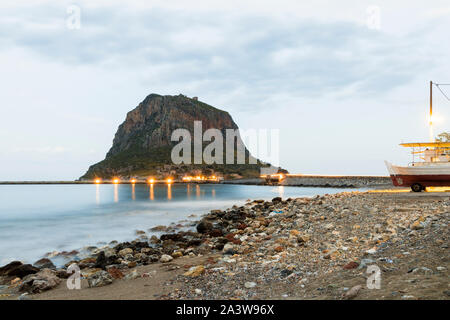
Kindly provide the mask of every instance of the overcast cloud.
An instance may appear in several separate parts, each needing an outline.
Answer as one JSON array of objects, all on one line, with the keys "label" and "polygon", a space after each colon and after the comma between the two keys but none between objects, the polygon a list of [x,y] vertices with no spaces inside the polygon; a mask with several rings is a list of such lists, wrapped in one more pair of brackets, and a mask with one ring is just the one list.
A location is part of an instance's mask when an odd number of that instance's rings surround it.
[{"label": "overcast cloud", "polygon": [[[150,93],[195,95],[205,102],[229,111],[241,127],[277,126],[272,123],[275,118],[283,123],[281,164],[294,172],[304,172],[384,174],[382,158],[395,158],[397,140],[410,136],[420,138],[426,130],[419,120],[425,110],[427,80],[449,80],[448,46],[444,30],[448,30],[450,10],[446,0],[423,4],[419,1],[339,1],[340,5],[319,1],[314,6],[291,1],[206,2],[148,1],[146,5],[132,1],[126,6],[116,1],[31,1],[27,2],[3,1],[0,5],[0,84],[5,90],[0,91],[2,124],[2,160],[8,169],[0,169],[0,180],[33,178],[77,178],[94,162],[102,160],[111,143],[115,130],[126,114]],[[344,141],[336,157],[343,160],[326,160],[328,152],[313,147],[328,137],[356,141],[360,145],[369,140],[377,148],[372,163],[361,165],[365,157],[350,153],[354,143]],[[67,9],[71,4],[80,8],[80,29],[67,29]],[[374,5],[380,7],[380,29],[368,28],[367,8]],[[25,155],[29,159],[40,158],[47,149],[49,163],[32,168],[20,159]],[[16,127],[7,118],[20,119],[27,126],[15,135]],[[60,157],[65,154],[70,165],[54,166],[55,153]],[[393,117],[403,120],[390,127],[386,125]],[[303,156],[315,152],[318,159]],[[349,160],[353,165],[343,167]]]}]

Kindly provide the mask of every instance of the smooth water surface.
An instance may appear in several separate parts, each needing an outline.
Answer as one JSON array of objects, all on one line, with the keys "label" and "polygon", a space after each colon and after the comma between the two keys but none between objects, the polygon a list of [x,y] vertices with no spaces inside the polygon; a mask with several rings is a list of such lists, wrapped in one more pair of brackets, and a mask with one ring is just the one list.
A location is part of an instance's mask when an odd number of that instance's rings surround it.
[{"label": "smooth water surface", "polygon": [[130,185],[103,185],[0,185],[0,266],[13,260],[20,260],[31,264],[48,252],[57,251],[68,251],[86,246],[98,246],[114,240],[123,241],[135,239],[135,230],[146,230],[157,225],[166,225],[181,221],[198,220],[200,215],[208,212],[213,209],[224,209],[236,204],[241,206],[247,199],[271,199],[277,196],[285,198],[307,196],[345,191],[350,189],[233,185],[217,184]]}]

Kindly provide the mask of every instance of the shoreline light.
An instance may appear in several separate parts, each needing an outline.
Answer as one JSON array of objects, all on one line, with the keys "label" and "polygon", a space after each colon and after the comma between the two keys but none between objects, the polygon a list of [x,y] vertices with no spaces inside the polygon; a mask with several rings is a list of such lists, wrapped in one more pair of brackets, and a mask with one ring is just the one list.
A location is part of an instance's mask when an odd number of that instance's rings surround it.
[{"label": "shoreline light", "polygon": [[148,183],[153,184],[155,182],[154,178],[150,178],[146,181],[148,181]]},{"label": "shoreline light", "polygon": [[133,184],[135,184],[137,180],[133,178],[134,179],[132,179],[129,181]]},{"label": "shoreline light", "polygon": [[113,181],[114,184],[118,184],[120,181],[120,179],[116,178],[114,178]]},{"label": "shoreline light", "polygon": [[166,181],[169,185],[170,184],[173,182],[173,179],[169,178],[167,178]]},{"label": "shoreline light", "polygon": [[99,184],[103,181],[99,178],[97,178],[93,181],[97,184]]}]

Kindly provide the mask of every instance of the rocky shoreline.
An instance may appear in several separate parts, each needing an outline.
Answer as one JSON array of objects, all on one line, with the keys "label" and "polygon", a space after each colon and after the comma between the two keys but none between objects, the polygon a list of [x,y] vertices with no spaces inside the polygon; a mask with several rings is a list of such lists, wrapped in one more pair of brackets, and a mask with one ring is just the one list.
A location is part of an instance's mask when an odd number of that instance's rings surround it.
[{"label": "rocky shoreline", "polygon": [[[0,268],[0,299],[50,299],[54,298],[79,299],[114,299],[119,297],[153,299],[394,299],[450,299],[450,288],[448,284],[450,199],[448,194],[417,196],[410,193],[389,193],[351,192],[305,198],[287,199],[275,198],[271,201],[256,200],[225,210],[213,210],[197,223],[195,231],[177,231],[148,238],[145,231],[139,231],[137,240],[120,243],[113,242],[104,247],[92,248],[89,257],[67,263],[64,268],[56,268],[47,257],[32,265],[14,262]],[[66,268],[74,262],[81,268],[82,290],[68,290],[65,281],[69,276]],[[367,289],[367,268],[370,264],[378,267],[381,280],[381,289]],[[136,296],[137,287],[152,291],[153,295]],[[165,231],[165,227],[160,226],[153,230]]]}]

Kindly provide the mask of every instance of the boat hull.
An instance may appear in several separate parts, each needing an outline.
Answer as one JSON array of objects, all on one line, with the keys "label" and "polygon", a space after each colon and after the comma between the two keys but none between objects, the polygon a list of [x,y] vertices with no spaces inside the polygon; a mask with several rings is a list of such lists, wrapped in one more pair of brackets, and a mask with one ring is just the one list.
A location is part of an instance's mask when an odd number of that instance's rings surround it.
[{"label": "boat hull", "polygon": [[390,174],[391,179],[394,185],[395,186],[410,187],[415,184],[419,184],[423,187],[436,186],[450,186],[450,166],[427,166],[409,167],[405,167],[395,166],[387,162],[386,161],[386,165]]}]

